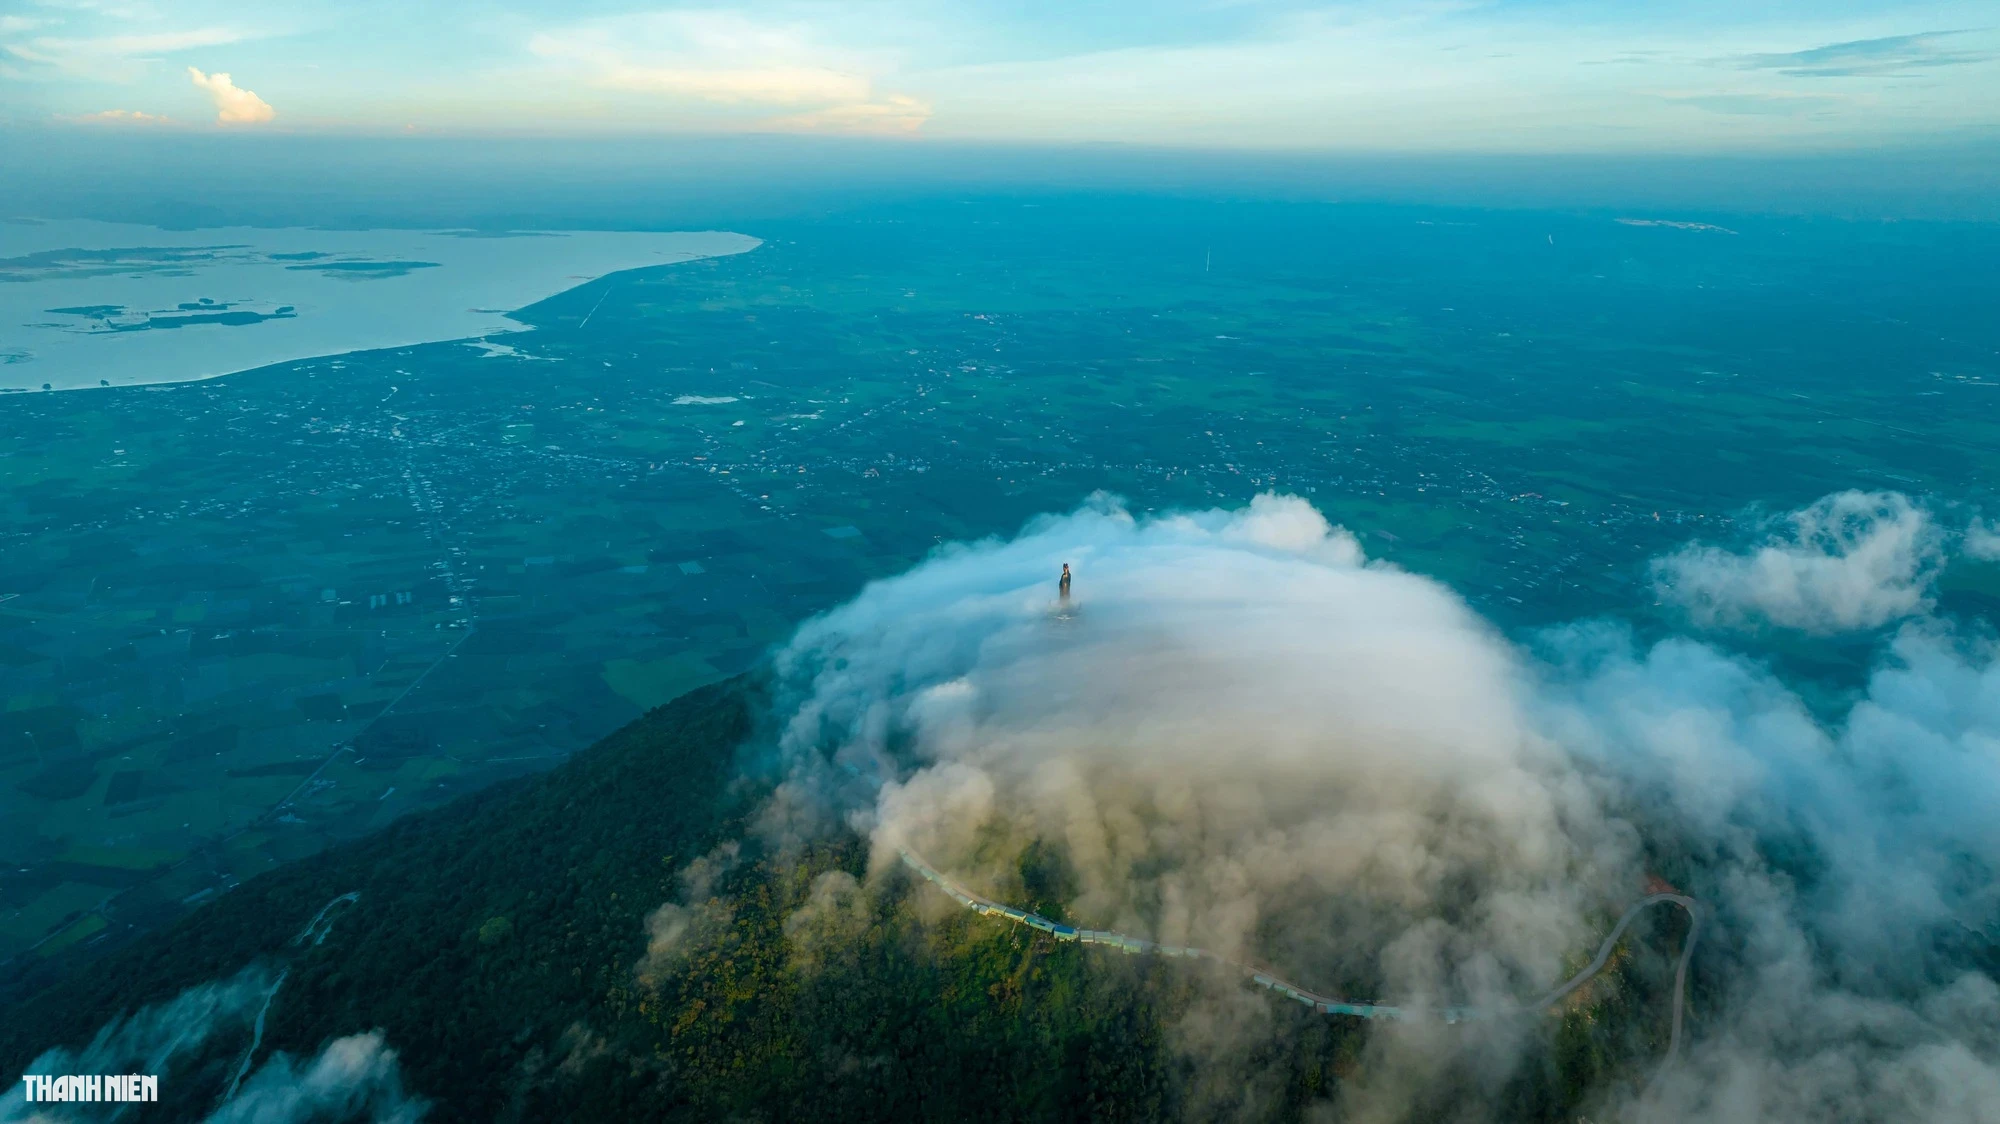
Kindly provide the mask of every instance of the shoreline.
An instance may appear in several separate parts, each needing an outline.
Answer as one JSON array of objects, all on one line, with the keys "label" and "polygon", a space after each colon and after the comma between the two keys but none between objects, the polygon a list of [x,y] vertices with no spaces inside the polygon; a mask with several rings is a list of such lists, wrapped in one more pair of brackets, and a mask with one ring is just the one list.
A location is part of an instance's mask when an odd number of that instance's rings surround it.
[{"label": "shoreline", "polygon": [[95,221],[33,222],[0,222],[0,389],[0,396],[193,382],[314,359],[530,331],[512,313],[616,273],[749,252],[762,240],[734,232],[523,231],[499,235],[388,229],[357,231],[223,227],[182,231]]}]

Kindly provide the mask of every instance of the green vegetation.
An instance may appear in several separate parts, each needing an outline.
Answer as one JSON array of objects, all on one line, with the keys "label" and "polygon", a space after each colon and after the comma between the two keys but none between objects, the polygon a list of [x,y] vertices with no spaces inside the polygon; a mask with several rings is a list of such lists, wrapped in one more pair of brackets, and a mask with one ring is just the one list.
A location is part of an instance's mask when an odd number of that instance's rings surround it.
[{"label": "green vegetation", "polygon": [[[1357,1020],[1329,1019],[1260,992],[1251,1001],[1271,1004],[1273,1025],[1220,1075],[1175,1030],[1202,988],[1244,985],[1197,975],[1185,962],[1094,952],[938,905],[927,885],[890,873],[886,895],[841,892],[866,872],[863,841],[840,836],[789,858],[758,852],[742,830],[764,789],[739,782],[738,748],[755,737],[764,702],[755,683],[740,679],[699,690],[649,714],[547,775],[500,785],[252,880],[174,926],[11,1010],[0,1028],[0,1066],[19,1068],[50,1043],[81,1044],[109,1017],[281,955],[306,918],[338,894],[361,892],[322,944],[297,954],[271,1013],[267,1047],[307,1054],[334,1036],[381,1027],[437,1120],[959,1119],[975,1114],[1007,1119],[1153,1120],[1206,1115],[1222,1103],[1246,1106],[1255,1118],[1292,1119],[1354,1071],[1369,1029]],[[1641,1072],[1654,1061],[1643,1004],[1626,1005],[1624,974],[1611,973],[1551,1024],[1549,1050],[1510,1091],[1516,1119],[1567,1119],[1587,1077]],[[647,916],[690,891],[676,873],[709,853],[735,855],[695,902],[684,941],[648,956]],[[1041,909],[1060,883],[1059,858],[1033,847],[1020,861],[1022,885]],[[206,1109],[197,1096],[159,1105],[161,1119],[193,1118]]]},{"label": "green vegetation", "polygon": [[[1485,614],[1514,630],[1615,610],[1647,629],[1646,559],[1693,537],[1729,538],[1745,504],[1783,509],[1845,487],[1894,487],[1976,505],[1996,468],[1990,401],[1997,385],[1991,233],[1778,222],[1738,224],[1739,236],[1623,226],[1601,216],[1438,212],[1335,206],[959,200],[749,230],[767,243],[752,253],[622,274],[581,287],[523,312],[518,356],[454,343],[318,358],[192,385],[0,397],[0,1006],[133,944],[130,956],[171,955],[173,972],[107,977],[78,1019],[232,968],[347,886],[326,872],[369,870],[366,906],[430,917],[383,968],[371,949],[287,985],[288,1049],[359,1024],[302,1012],[377,971],[368,1012],[442,1090],[451,1049],[556,1071],[571,1020],[619,1042],[620,1057],[666,1057],[636,998],[605,1016],[676,870],[721,836],[727,812],[696,806],[724,790],[667,761],[569,812],[520,811],[545,838],[523,839],[495,811],[542,791],[520,779],[555,766],[653,706],[752,667],[800,622],[946,542],[1005,533],[1102,488],[1139,510],[1241,503],[1263,489],[1299,492],[1360,535],[1370,554],[1450,581]],[[1033,999],[1134,987],[1077,1017],[1050,1018],[1033,1079],[1109,1064],[1072,1035],[1158,1033],[1162,985],[1133,966],[1079,964],[1005,931],[964,930],[986,964],[965,996],[1006,994],[1033,1024]],[[521,1005],[499,1005],[446,1046],[420,1046],[397,1028],[460,1025],[440,981],[431,1000],[383,982],[426,978],[423,954],[488,964]],[[880,959],[841,978],[886,980],[926,962],[909,949],[957,948],[951,925],[919,931],[898,912],[852,954]],[[1868,657],[1868,645],[1771,646],[1763,654],[1841,698]],[[2000,606],[2000,567],[1953,562],[1940,588],[1947,612]],[[743,1001],[733,1026],[805,1026],[810,1003],[831,1002],[824,988]],[[744,901],[793,903],[795,870],[748,863],[727,892]],[[957,966],[907,996],[859,991],[899,1018],[961,991]],[[1299,1088],[1321,1088],[1353,1044],[1336,1033],[1296,1062]],[[150,952],[149,935],[194,910],[213,951]],[[740,979],[780,980],[770,915],[741,944],[769,962]],[[1132,1088],[1184,1088],[1148,1045]],[[1031,862],[1024,887],[1059,901],[1059,867]],[[805,1057],[821,1042],[783,1038],[795,1075],[834,1063]],[[345,921],[313,965],[366,933]],[[346,840],[369,840],[341,856],[285,870]],[[838,848],[804,870],[858,869]],[[434,819],[404,819],[500,784]],[[1604,1050],[1601,1034],[1574,1039],[1579,1057]]]},{"label": "green vegetation", "polygon": [[[997,534],[1107,488],[1143,509],[1239,503],[1261,489],[1299,491],[1363,536],[1371,554],[1447,579],[1503,624],[1531,624],[1645,604],[1643,558],[1694,536],[1725,536],[1744,503],[1788,506],[1846,486],[1889,486],[1974,499],[1992,469],[1993,338],[1964,308],[1986,307],[1981,271],[1934,268],[1975,248],[1933,231],[1764,227],[1731,238],[1562,215],[1466,215],[1343,208],[961,204],[771,228],[756,252],[609,277],[525,311],[538,330],[508,339],[529,360],[452,343],[317,359],[199,384],[6,397],[0,417],[0,958],[24,952],[65,922],[63,852],[78,844],[174,852],[176,860],[138,887],[109,872],[111,937],[156,926],[189,899],[496,780],[547,767],[668,697],[749,667],[795,624],[946,541]],[[1992,604],[1991,582],[1947,583],[1959,601]]]}]

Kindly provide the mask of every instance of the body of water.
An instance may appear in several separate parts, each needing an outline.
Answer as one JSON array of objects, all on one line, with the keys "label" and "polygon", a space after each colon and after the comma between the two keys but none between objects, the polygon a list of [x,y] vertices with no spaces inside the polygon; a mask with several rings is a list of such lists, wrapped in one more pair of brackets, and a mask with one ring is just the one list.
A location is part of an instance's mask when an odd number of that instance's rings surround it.
[{"label": "body of water", "polygon": [[524,330],[506,313],[610,273],[750,250],[759,240],[729,232],[526,232],[498,235],[469,232],[218,228],[172,231],[138,225],[84,221],[17,221],[0,224],[0,391],[58,390],[194,380],[306,357]]}]

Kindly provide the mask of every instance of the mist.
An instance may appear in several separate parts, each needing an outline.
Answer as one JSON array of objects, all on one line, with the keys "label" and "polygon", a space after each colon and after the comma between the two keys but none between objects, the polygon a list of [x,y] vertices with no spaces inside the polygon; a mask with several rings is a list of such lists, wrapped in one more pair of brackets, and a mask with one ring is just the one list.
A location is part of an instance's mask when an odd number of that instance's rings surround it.
[{"label": "mist", "polygon": [[26,157],[0,166],[1,217],[86,218],[172,226],[278,226],[687,230],[817,218],[858,210],[885,211],[936,199],[1065,197],[1077,194],[1267,202],[1339,202],[1500,209],[1673,210],[1681,214],[1811,216],[1871,221],[1990,222],[2000,218],[2000,151],[1987,138],[1967,137],[1900,148],[1759,155],[1397,154],[1366,152],[1289,153],[1105,144],[1025,144],[875,140],[833,137],[676,135],[452,136],[125,134],[0,122],[0,144]]},{"label": "mist", "polygon": [[[1301,498],[1265,494],[1243,509],[1139,518],[1108,497],[1031,524],[1012,540],[954,546],[804,626],[776,660],[783,776],[760,829],[780,849],[848,829],[872,841],[871,887],[891,885],[900,846],[1000,901],[1020,900],[1019,856],[1031,845],[1062,857],[1067,918],[1266,964],[1319,991],[1417,1004],[1514,1004],[1558,981],[1625,906],[1664,880],[1699,899],[1705,918],[1686,1048],[1674,1066],[1657,1066],[1663,1028],[1641,1029],[1628,1075],[1596,1090],[1593,1112],[1644,1120],[2000,1120],[2000,990],[1993,981],[2000,834],[1988,809],[2000,787],[2000,665],[1988,631],[1934,616],[1929,587],[1966,539],[1923,504],[1896,495],[1840,497],[1761,525],[1759,541],[1687,552],[1655,571],[1738,613],[1690,613],[1691,633],[1644,644],[1619,620],[1586,621],[1510,640],[1443,584],[1377,560]],[[1447,1028],[1423,1021],[1372,1025],[1363,1069],[1327,1108],[1351,1119],[1497,1118],[1501,1091],[1546,1036],[1532,1018]],[[1171,1034],[1206,1075],[1198,1105],[1221,1116],[1251,1109],[1262,1081],[1255,1044],[1275,1032],[1271,1000],[1220,977]],[[1751,627],[1875,631],[1876,669],[1841,714],[1817,714],[1753,654]],[[1629,972],[1642,986],[1685,933],[1663,922],[1633,931]],[[827,884],[803,912],[846,907],[856,888]],[[1072,604],[1057,603],[1053,577],[1067,561],[1077,576]],[[955,909],[937,894],[916,908]]]},{"label": "mist", "polygon": [[[425,1115],[428,1103],[405,1092],[396,1053],[377,1030],[330,1039],[312,1058],[297,1059],[281,1050],[259,1057],[262,1015],[284,981],[284,973],[255,963],[230,977],[193,986],[174,998],[112,1019],[80,1049],[52,1048],[35,1057],[25,1072],[40,1075],[143,1074],[158,1076],[160,1102],[183,1106],[207,1097],[214,1107],[199,1118],[181,1111],[176,1115],[213,1124],[294,1124],[366,1121],[376,1124],[413,1124]],[[0,1124],[67,1124],[72,1121],[143,1120],[157,1106],[138,1103],[26,1103],[23,1083],[17,1082],[0,1096]]]}]

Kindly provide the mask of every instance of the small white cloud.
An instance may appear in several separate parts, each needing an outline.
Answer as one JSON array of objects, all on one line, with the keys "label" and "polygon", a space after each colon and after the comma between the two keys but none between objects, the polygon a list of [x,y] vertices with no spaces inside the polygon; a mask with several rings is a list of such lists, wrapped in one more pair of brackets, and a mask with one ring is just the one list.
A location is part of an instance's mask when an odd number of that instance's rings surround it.
[{"label": "small white cloud", "polygon": [[386,1045],[383,1034],[378,1030],[333,1039],[311,1061],[300,1064],[283,1052],[276,1053],[232,1096],[207,1119],[207,1124],[290,1124],[329,1119],[365,1119],[382,1124],[416,1124],[425,1114],[428,1103],[405,1094],[396,1052]]},{"label": "small white cloud", "polygon": [[1821,634],[1870,628],[1929,609],[1930,591],[1942,562],[1942,536],[1928,512],[1897,492],[1833,494],[1769,524],[1764,542],[1743,554],[1694,543],[1652,563],[1653,582],[1661,598],[1682,606],[1696,623],[1709,627],[1746,627],[1764,623]]},{"label": "small white cloud", "polygon": [[271,121],[275,115],[275,109],[253,92],[237,87],[227,73],[206,74],[191,65],[188,69],[193,85],[207,92],[215,103],[218,124],[259,124]]},{"label": "small white cloud", "polygon": [[931,105],[907,95],[894,94],[875,101],[857,101],[775,118],[765,122],[766,126],[775,130],[793,132],[819,132],[876,135],[911,135],[918,132],[931,115]]},{"label": "small white cloud", "polygon": [[606,87],[636,92],[669,94],[722,103],[796,104],[867,97],[868,81],[863,77],[823,68],[801,67],[714,69],[620,65],[607,66],[599,82]]},{"label": "small white cloud", "polygon": [[151,114],[141,111],[118,109],[111,109],[94,113],[68,116],[59,118],[64,121],[81,124],[104,125],[155,126],[173,124],[169,116]]},{"label": "small white cloud", "polygon": [[1976,559],[1991,561],[2000,560],[2000,529],[1982,518],[1974,518],[1964,534],[1963,545],[1964,553]]}]

